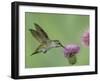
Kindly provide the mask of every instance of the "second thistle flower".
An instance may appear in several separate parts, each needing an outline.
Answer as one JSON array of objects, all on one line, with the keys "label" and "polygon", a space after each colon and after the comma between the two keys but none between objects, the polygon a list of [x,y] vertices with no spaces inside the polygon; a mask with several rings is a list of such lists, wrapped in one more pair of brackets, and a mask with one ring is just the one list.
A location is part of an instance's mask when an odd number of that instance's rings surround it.
[{"label": "second thistle flower", "polygon": [[89,43],[90,39],[89,41],[90,37],[89,31],[87,31],[83,33],[82,40],[82,44],[88,47],[89,45]]}]

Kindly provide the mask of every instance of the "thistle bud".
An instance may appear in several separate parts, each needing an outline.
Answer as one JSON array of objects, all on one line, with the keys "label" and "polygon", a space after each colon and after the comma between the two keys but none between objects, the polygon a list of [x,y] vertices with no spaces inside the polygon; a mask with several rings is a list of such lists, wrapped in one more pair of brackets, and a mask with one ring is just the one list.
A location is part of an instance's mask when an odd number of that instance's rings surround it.
[{"label": "thistle bud", "polygon": [[76,54],[80,51],[80,47],[78,45],[74,44],[69,44],[71,45],[67,45],[64,49],[64,55],[67,59],[68,58],[69,63],[73,65],[74,64],[77,62]]}]

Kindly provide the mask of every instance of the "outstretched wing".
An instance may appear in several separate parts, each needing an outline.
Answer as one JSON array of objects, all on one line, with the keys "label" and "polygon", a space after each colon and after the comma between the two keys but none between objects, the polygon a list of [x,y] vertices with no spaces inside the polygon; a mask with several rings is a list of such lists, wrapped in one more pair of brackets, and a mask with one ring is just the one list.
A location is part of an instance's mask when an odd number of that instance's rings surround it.
[{"label": "outstretched wing", "polygon": [[41,40],[45,42],[47,40],[49,40],[49,38],[47,34],[38,24],[34,23],[36,30],[41,36]]},{"label": "outstretched wing", "polygon": [[34,38],[35,36],[35,39],[41,43],[42,42],[43,42],[41,39],[41,35],[36,31],[32,29],[29,29],[29,30],[33,36]]}]

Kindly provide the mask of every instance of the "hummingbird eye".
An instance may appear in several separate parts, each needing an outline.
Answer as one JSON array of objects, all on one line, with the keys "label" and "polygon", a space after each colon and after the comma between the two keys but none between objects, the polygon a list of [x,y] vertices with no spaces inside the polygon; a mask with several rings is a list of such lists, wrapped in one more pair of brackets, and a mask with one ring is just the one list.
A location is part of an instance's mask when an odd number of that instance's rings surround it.
[{"label": "hummingbird eye", "polygon": [[57,44],[62,44],[60,42]]},{"label": "hummingbird eye", "polygon": [[57,44],[60,44],[59,40],[58,42],[57,40]]}]

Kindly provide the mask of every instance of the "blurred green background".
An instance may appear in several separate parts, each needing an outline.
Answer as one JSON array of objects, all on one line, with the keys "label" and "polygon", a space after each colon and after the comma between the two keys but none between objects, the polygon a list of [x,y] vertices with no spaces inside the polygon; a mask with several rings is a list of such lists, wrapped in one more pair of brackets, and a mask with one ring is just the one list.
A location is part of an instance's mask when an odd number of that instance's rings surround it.
[{"label": "blurred green background", "polygon": [[78,44],[80,47],[81,48],[79,53],[77,55],[77,63],[72,66],[87,65],[89,64],[89,48],[82,45],[81,42],[81,38],[83,33],[87,28],[88,30],[89,22],[89,16],[87,15],[82,15],[66,14],[61,14],[45,13],[37,13],[29,12],[25,12],[25,68],[31,68],[48,67],[56,67],[67,66],[71,66],[68,62],[68,61],[64,56],[63,48],[54,48],[50,50],[45,54],[41,53],[31,56],[30,56],[34,51],[40,43],[32,36],[29,30],[30,29],[35,29],[34,23],[36,23],[40,25],[46,32],[51,39],[53,39],[60,40],[63,45],[74,44]]}]

